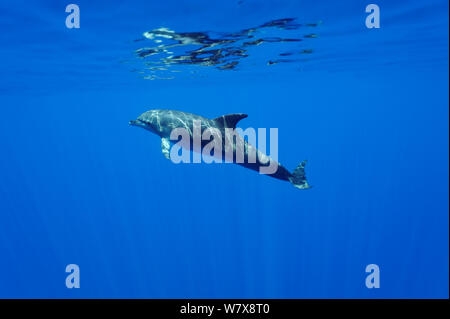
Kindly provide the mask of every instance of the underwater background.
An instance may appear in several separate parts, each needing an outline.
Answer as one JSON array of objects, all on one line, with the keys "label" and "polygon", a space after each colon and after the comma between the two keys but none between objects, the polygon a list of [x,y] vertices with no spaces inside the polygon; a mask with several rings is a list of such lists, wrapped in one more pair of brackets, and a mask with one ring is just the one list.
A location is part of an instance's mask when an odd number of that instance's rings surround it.
[{"label": "underwater background", "polygon": [[[367,1],[323,1],[263,0],[209,1],[203,0],[99,1],[76,0],[80,10],[80,29],[66,28],[66,1],[1,1],[0,6],[1,45],[0,92],[0,298],[449,298],[449,129],[448,0],[376,1],[381,13],[380,29],[367,29],[365,23]],[[286,183],[231,164],[174,164],[161,154],[159,137],[127,124],[145,111],[157,108],[175,109],[213,118],[232,112],[250,115],[238,124],[243,128],[278,128],[278,160],[290,170],[307,158],[306,172],[311,189],[299,190]],[[365,285],[367,264],[377,264],[380,269],[380,289],[368,289]],[[66,289],[67,264],[80,266],[80,289]],[[197,51],[202,40],[208,54]]]}]

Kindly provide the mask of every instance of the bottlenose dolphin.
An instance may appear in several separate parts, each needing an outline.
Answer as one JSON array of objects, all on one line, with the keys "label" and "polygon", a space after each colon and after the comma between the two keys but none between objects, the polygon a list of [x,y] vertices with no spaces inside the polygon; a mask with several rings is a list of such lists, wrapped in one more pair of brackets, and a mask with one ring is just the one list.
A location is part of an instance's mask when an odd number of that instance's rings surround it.
[{"label": "bottlenose dolphin", "polygon": [[[224,115],[214,119],[209,119],[195,114],[172,110],[165,110],[160,109],[148,111],[142,114],[135,120],[131,120],[129,124],[135,126],[141,127],[161,137],[161,146],[162,152],[166,158],[170,159],[170,137],[173,130],[178,129],[184,129],[189,135],[189,143],[180,146],[190,151],[201,152],[201,149],[211,141],[202,139],[198,149],[196,150],[194,141],[196,137],[196,134],[201,136],[207,130],[214,130],[225,137],[236,129],[236,124],[242,119],[248,116],[245,114],[234,114]],[[225,138],[221,139],[223,147],[220,155],[221,159],[230,160],[227,156],[231,155],[231,162],[253,170],[260,171],[269,165],[275,165],[275,169],[272,174],[267,174],[271,177],[290,182],[291,184],[300,189],[305,189],[310,188],[307,182],[304,169],[306,161],[301,162],[293,172],[291,173],[283,166],[258,150],[241,136],[238,133],[229,139]],[[241,150],[244,155],[244,160],[241,162],[232,161]],[[252,162],[249,159],[251,154],[257,154]],[[227,147],[232,150],[226,154]],[[197,131],[194,122],[198,125]],[[231,145],[228,141],[232,141]]]}]

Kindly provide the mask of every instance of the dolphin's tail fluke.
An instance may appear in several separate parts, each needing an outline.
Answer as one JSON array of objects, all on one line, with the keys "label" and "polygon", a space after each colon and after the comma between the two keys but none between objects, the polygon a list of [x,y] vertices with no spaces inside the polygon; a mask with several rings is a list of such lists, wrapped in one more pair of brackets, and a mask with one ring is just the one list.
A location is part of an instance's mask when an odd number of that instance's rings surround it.
[{"label": "dolphin's tail fluke", "polygon": [[307,182],[305,172],[305,168],[304,170],[307,161],[305,160],[298,165],[289,178],[289,180],[291,184],[300,189],[307,189],[311,187]]}]

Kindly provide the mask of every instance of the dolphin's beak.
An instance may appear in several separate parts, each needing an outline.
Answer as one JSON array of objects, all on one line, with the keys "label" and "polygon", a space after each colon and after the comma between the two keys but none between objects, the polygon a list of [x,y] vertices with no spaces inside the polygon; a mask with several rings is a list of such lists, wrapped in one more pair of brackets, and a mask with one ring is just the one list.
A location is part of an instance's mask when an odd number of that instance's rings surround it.
[{"label": "dolphin's beak", "polygon": [[141,127],[147,129],[148,129],[148,127],[146,123],[139,119],[135,119],[137,120],[133,120],[129,121],[129,125],[134,126]]}]

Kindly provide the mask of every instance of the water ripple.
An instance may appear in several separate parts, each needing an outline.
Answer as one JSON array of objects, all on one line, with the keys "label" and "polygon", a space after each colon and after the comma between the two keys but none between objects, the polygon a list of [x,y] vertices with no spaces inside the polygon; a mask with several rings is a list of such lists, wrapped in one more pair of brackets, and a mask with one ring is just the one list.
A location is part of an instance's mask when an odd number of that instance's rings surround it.
[{"label": "water ripple", "polygon": [[[220,71],[240,69],[242,60],[251,54],[259,57],[258,63],[269,65],[302,61],[298,56],[313,53],[313,49],[304,45],[309,46],[308,42],[317,37],[316,33],[311,32],[311,28],[319,27],[320,22],[303,24],[296,22],[296,18],[285,18],[269,21],[259,26],[230,33],[206,32],[176,32],[168,28],[159,28],[143,33],[142,37],[136,40],[137,43],[151,42],[154,46],[142,46],[135,50],[136,57],[142,64],[137,66],[133,71],[140,73],[146,79],[173,79],[177,72],[187,71],[195,74],[195,68],[182,69],[186,66],[213,67]],[[273,45],[278,43],[279,47],[261,52],[256,52],[250,48],[264,45]],[[301,28],[305,32],[299,32]]]}]

